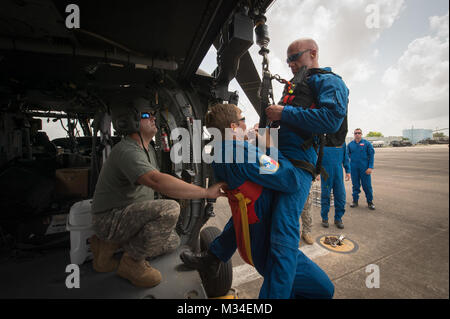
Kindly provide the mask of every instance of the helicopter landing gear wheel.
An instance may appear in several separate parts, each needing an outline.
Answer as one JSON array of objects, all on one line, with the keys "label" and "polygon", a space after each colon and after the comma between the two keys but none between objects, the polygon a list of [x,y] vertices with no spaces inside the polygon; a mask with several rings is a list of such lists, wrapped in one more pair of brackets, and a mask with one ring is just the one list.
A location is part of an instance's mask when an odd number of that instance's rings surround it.
[{"label": "helicopter landing gear wheel", "polygon": [[[221,262],[218,275],[215,277],[209,278],[205,273],[200,273],[205,290],[209,298],[223,296],[227,294],[231,288],[233,276],[232,269],[232,262],[230,258],[227,263]],[[202,251],[207,250],[209,246],[214,240],[221,232],[218,228],[211,226],[203,229],[200,234],[200,246]]]}]

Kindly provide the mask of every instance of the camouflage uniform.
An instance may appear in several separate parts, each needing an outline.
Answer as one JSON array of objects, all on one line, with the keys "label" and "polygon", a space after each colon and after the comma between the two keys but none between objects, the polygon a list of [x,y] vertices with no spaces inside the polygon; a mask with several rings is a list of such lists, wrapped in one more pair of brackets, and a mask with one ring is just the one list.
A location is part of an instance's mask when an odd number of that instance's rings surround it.
[{"label": "camouflage uniform", "polygon": [[158,200],[149,200],[131,204],[123,208],[115,208],[101,213],[93,214],[93,228],[97,235],[101,239],[120,244],[127,253],[135,260],[141,260],[147,257],[155,257],[174,250],[180,245],[180,239],[174,230],[180,213],[180,207],[177,201],[171,200],[162,199]]},{"label": "camouflage uniform", "polygon": [[137,182],[138,178],[147,173],[155,170],[159,171],[155,153],[153,147],[149,146],[148,156],[138,142],[127,136],[114,146],[107,160],[103,165],[95,190],[92,206],[94,231],[100,239],[120,244],[130,257],[138,261],[142,260],[148,257],[154,257],[175,250],[180,243],[180,239],[174,230],[180,213],[180,207],[177,201],[171,200],[154,200],[154,190]]},{"label": "camouflage uniform", "polygon": [[302,226],[302,233],[304,234],[311,233],[312,220],[311,209],[311,193],[309,193],[308,197],[301,214]]}]

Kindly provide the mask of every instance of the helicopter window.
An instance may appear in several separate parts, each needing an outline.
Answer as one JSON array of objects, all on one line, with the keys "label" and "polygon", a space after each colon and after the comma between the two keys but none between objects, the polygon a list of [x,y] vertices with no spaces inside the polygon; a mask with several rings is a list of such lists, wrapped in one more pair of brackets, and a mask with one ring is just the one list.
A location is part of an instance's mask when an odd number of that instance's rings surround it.
[{"label": "helicopter window", "polygon": [[[45,118],[38,118],[42,120],[42,131],[45,131],[51,140],[58,138],[64,138],[68,136],[67,129],[67,120],[65,119],[57,120],[59,119]],[[83,131],[79,122],[77,122],[75,129],[76,136],[83,136]],[[89,124],[91,127],[92,119]]]},{"label": "helicopter window", "polygon": [[215,69],[216,69],[217,65],[217,51],[214,46],[211,46],[209,50],[199,67],[199,71],[200,69],[208,74],[212,74]]}]

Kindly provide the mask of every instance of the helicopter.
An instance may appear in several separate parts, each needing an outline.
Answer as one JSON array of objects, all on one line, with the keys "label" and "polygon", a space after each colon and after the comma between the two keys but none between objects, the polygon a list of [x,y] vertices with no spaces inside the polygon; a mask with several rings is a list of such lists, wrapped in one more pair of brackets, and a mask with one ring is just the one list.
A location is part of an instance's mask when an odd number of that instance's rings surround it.
[{"label": "helicopter", "polygon": [[[260,116],[260,88],[262,82],[248,50],[254,43],[253,36],[256,29],[263,55],[269,39],[264,31],[266,11],[274,0],[126,1],[107,1],[7,0],[0,4],[0,213],[1,250],[0,277],[2,298],[143,298],[151,299],[170,298],[176,299],[217,297],[227,294],[232,284],[232,262],[222,265],[219,275],[213,278],[184,267],[179,258],[180,249],[150,261],[162,272],[164,279],[160,285],[149,289],[137,289],[112,273],[104,274],[94,273],[88,259],[78,265],[79,287],[69,287],[67,265],[73,265],[69,257],[71,235],[66,226],[71,206],[92,198],[101,167],[112,148],[121,138],[112,133],[110,103],[115,93],[135,89],[143,90],[156,111],[157,134],[152,142],[161,171],[202,187],[212,184],[213,177],[210,165],[205,163],[173,163],[170,158],[170,150],[176,141],[167,138],[176,127],[186,128],[191,137],[198,133],[192,121],[203,121],[209,105],[216,103],[238,103],[238,93],[228,91],[229,82],[235,78]],[[215,227],[203,227],[214,214],[214,200],[180,200],[181,211],[176,230],[181,239],[181,246],[195,251],[204,250],[221,231]],[[68,137],[50,140],[42,125],[42,119],[62,123]],[[217,68],[211,75],[198,67],[212,45],[217,49]],[[203,147],[208,142],[206,138],[201,141]]]}]

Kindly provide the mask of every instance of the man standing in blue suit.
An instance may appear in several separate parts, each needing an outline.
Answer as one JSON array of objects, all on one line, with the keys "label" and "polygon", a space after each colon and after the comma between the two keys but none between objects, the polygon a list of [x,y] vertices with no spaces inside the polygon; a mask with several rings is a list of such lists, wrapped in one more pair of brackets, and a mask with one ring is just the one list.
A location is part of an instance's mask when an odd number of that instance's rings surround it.
[{"label": "man standing in blue suit", "polygon": [[[297,277],[295,271],[298,263],[297,254],[300,237],[300,230],[299,219],[310,190],[312,179],[316,177],[318,156],[315,150],[316,138],[319,134],[335,135],[339,141],[342,133],[345,140],[347,125],[347,110],[349,90],[340,76],[332,72],[331,68],[319,68],[319,46],[313,39],[299,39],[290,44],[287,50],[287,62],[294,76],[291,81],[287,81],[280,105],[272,105],[265,109],[268,121],[279,122],[280,126],[278,133],[278,150],[295,165],[302,177],[299,191],[292,193],[280,193],[276,196],[274,204],[270,252],[268,263],[271,272],[264,277],[264,281],[260,294],[260,298],[288,298]],[[342,145],[343,140],[337,145]]]},{"label": "man standing in blue suit", "polygon": [[370,142],[362,138],[362,130],[358,127],[354,132],[355,139],[348,144],[347,151],[350,159],[351,173],[353,195],[353,203],[349,206],[353,208],[358,206],[358,202],[361,184],[365,194],[369,209],[375,210],[375,207],[373,203],[373,192],[371,182],[371,176],[374,165],[374,156],[375,152],[373,147]]},{"label": "man standing in blue suit", "polygon": [[342,167],[344,167],[346,173],[345,180],[346,181],[350,180],[350,168],[348,155],[346,149],[346,143],[339,147],[325,147],[322,164],[328,174],[328,178],[326,181],[321,175],[321,205],[322,227],[329,228],[328,219],[328,215],[330,208],[330,199],[331,191],[333,191],[334,197],[334,204],[335,210],[334,223],[338,228],[343,229],[344,225],[342,221],[342,218],[345,212],[346,194],[343,179],[343,171]]}]

